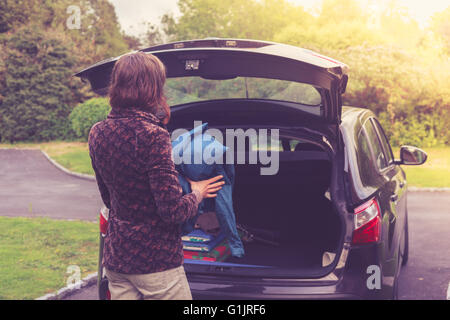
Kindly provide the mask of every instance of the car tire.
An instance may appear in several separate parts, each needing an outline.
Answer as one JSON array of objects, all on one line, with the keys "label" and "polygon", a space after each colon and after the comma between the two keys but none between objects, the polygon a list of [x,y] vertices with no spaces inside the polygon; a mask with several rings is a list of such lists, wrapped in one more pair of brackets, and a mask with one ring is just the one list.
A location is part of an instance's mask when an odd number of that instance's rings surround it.
[{"label": "car tire", "polygon": [[402,266],[406,266],[409,258],[409,239],[408,220],[408,216],[406,213],[405,220],[405,225],[403,235],[403,242],[404,240],[403,246],[403,250],[401,251],[402,255],[401,257],[402,259],[401,264]]},{"label": "car tire", "polygon": [[394,281],[392,292],[392,296],[391,299],[394,300],[398,300],[399,292],[399,283],[400,271],[403,263],[402,259],[401,250],[401,246],[399,246],[398,253],[397,271],[395,276]]},{"label": "car tire", "polygon": [[108,281],[106,277],[105,277],[99,282],[98,286],[98,290],[99,300],[110,300],[109,289],[109,285]]},{"label": "car tire", "polygon": [[399,298],[399,294],[398,296],[399,289],[398,280],[397,278],[394,284],[393,293],[392,301],[393,300],[398,300]]}]

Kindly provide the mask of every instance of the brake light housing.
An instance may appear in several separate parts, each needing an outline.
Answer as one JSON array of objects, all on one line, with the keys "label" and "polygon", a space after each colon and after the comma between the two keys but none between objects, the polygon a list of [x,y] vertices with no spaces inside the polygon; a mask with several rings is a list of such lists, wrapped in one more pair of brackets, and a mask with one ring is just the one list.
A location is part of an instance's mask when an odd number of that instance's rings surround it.
[{"label": "brake light housing", "polygon": [[104,238],[106,235],[108,226],[109,210],[109,209],[104,206],[105,207],[102,207],[100,211],[99,224],[100,232]]},{"label": "brake light housing", "polygon": [[352,239],[352,244],[362,244],[375,243],[379,241],[381,236],[381,213],[380,208],[378,202],[375,197],[371,199],[354,210],[354,229]]}]

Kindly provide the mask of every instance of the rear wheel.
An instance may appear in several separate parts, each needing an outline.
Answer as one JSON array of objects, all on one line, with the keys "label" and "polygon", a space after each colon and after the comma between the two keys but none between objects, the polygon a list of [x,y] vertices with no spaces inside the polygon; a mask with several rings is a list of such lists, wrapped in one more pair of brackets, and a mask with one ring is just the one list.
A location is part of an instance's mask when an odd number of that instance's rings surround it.
[{"label": "rear wheel", "polygon": [[398,263],[397,268],[398,268],[394,281],[392,296],[393,301],[394,300],[398,300],[399,286],[399,279],[401,264],[401,257],[400,255],[401,253],[399,249],[398,256]]},{"label": "rear wheel", "polygon": [[401,243],[400,248],[401,261],[401,265],[404,266],[407,264],[409,256],[409,238],[408,221],[408,217],[406,214],[405,219],[405,225]]},{"label": "rear wheel", "polygon": [[98,288],[99,300],[110,300],[111,298],[110,299],[109,285],[108,281],[106,277],[105,277],[103,278],[102,278],[98,285]]}]

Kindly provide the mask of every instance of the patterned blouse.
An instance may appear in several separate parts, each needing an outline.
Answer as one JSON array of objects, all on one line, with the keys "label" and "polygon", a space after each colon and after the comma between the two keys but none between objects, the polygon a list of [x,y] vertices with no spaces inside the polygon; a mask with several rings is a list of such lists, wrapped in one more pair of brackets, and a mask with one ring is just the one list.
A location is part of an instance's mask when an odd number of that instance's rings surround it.
[{"label": "patterned blouse", "polygon": [[151,113],[136,109],[129,110],[112,110],[107,119],[93,125],[89,135],[89,150],[100,193],[104,203],[110,210],[108,229],[105,239],[103,265],[111,271],[127,274],[143,274],[163,271],[180,266],[183,262],[181,235],[181,224],[195,215],[202,196],[197,192],[183,195],[172,158],[172,149],[169,134],[158,118]]}]

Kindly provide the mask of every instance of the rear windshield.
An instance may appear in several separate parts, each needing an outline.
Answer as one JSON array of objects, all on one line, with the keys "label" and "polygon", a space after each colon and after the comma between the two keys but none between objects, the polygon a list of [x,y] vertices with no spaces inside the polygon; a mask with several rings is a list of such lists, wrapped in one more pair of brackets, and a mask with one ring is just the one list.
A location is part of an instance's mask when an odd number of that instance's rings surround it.
[{"label": "rear windshield", "polygon": [[314,86],[307,84],[282,80],[260,78],[242,77],[237,77],[232,79],[220,80],[211,80],[198,77],[181,77],[167,79],[165,91],[170,106],[193,102],[223,99],[257,99],[274,100],[298,103],[300,105],[309,107],[311,113],[320,113],[321,96],[318,90]]}]

